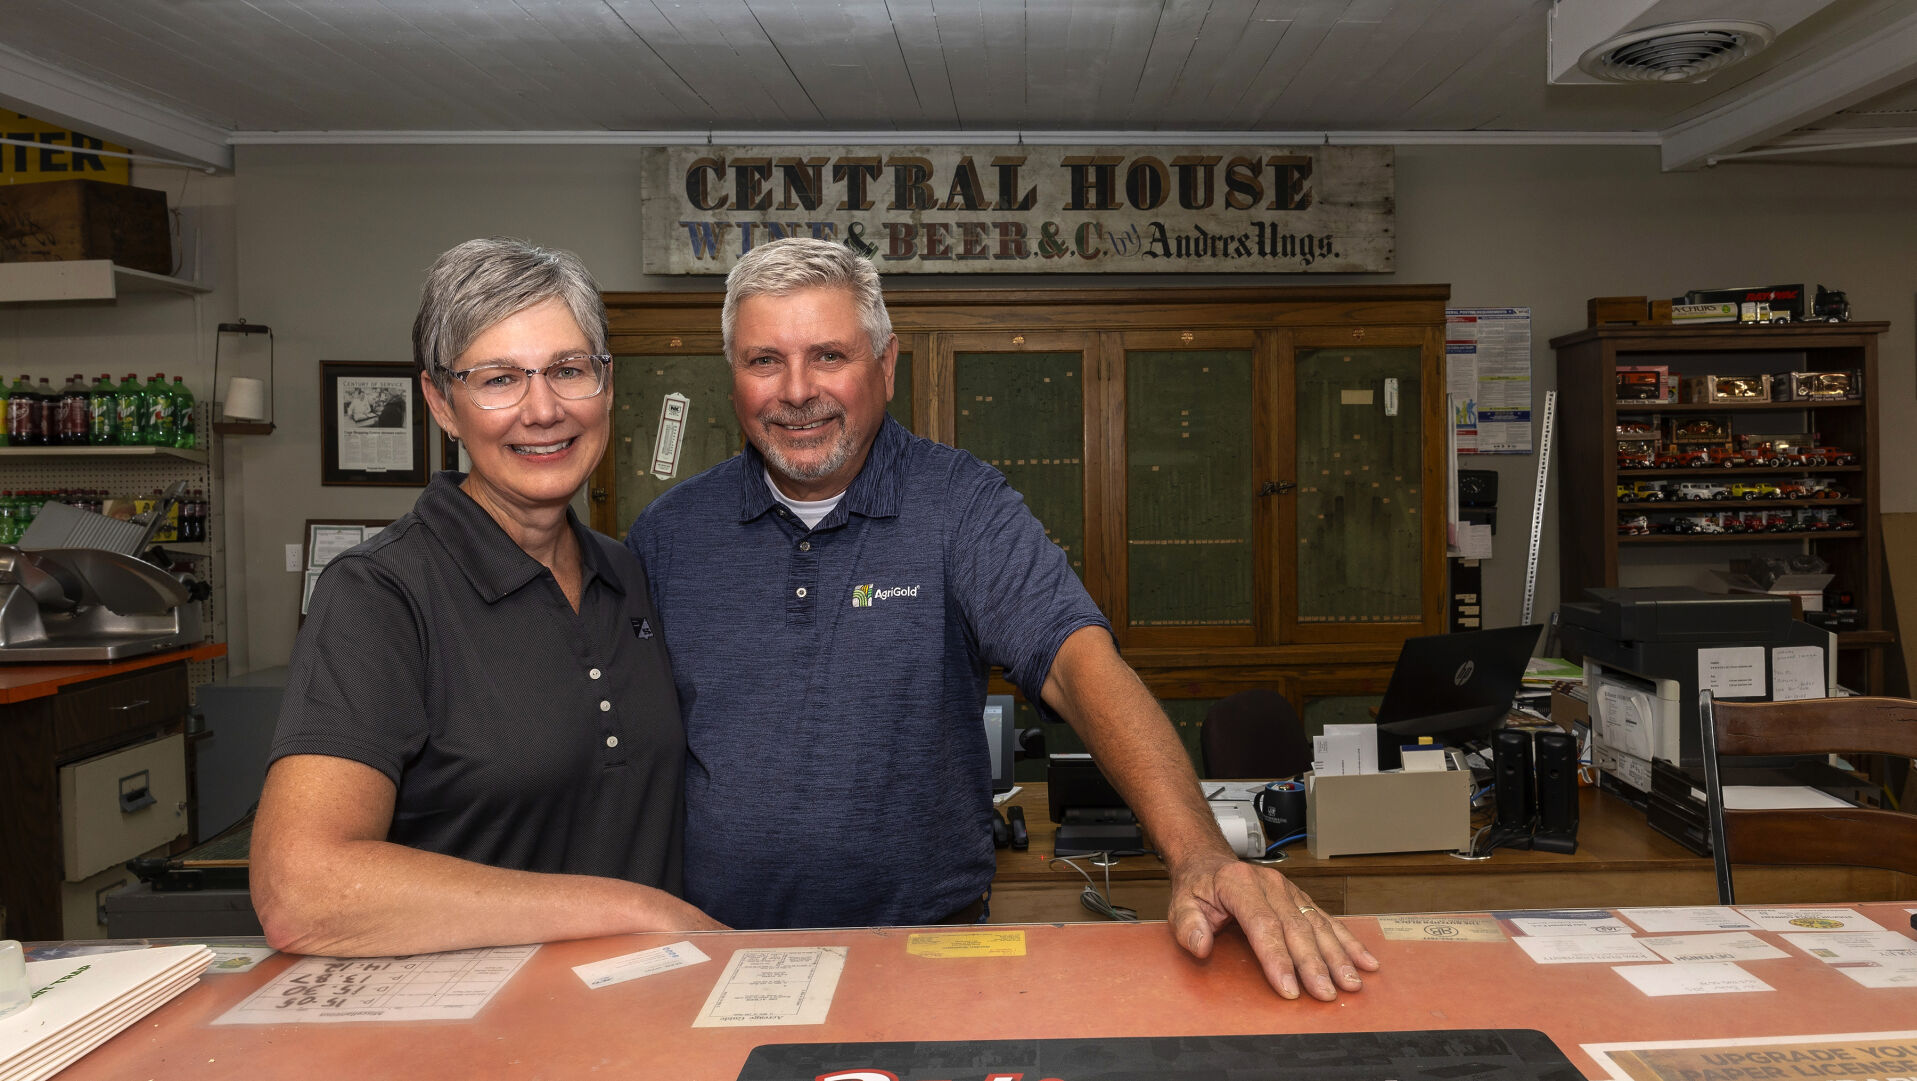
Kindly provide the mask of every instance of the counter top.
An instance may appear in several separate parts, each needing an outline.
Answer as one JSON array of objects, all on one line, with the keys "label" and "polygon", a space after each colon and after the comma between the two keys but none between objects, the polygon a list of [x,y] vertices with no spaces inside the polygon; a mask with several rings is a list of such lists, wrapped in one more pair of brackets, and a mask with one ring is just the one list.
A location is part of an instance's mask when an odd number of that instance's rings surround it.
[{"label": "counter top", "polygon": [[0,704],[10,704],[55,694],[66,686],[142,669],[185,661],[212,660],[226,655],[228,648],[224,642],[213,642],[109,662],[48,665],[0,664]]}]

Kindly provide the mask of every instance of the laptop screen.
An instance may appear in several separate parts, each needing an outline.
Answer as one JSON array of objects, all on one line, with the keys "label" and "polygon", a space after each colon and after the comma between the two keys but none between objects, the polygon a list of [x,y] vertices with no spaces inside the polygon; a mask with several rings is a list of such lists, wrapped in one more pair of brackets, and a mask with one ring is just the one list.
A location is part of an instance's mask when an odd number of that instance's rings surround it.
[{"label": "laptop screen", "polygon": [[1465,732],[1461,739],[1488,732],[1510,708],[1542,628],[1539,624],[1406,639],[1376,718],[1382,730],[1399,735],[1431,735]]}]

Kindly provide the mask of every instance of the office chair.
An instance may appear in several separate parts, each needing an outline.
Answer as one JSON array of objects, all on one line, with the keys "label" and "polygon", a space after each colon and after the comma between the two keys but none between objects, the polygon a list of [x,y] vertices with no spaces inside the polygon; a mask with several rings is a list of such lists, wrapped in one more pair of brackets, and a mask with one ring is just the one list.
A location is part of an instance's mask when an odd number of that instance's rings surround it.
[{"label": "office chair", "polygon": [[1305,772],[1311,767],[1311,744],[1296,713],[1286,699],[1272,690],[1259,688],[1239,692],[1212,704],[1201,727],[1200,738],[1205,777],[1220,779],[1286,778]]},{"label": "office chair", "polygon": [[1711,692],[1700,692],[1700,710],[1707,803],[1720,904],[1735,904],[1731,872],[1732,864],[1876,867],[1917,877],[1917,814],[1856,807],[1749,810],[1724,809],[1719,756],[1866,753],[1917,759],[1917,701],[1883,697],[1851,697],[1780,702],[1714,703]]}]

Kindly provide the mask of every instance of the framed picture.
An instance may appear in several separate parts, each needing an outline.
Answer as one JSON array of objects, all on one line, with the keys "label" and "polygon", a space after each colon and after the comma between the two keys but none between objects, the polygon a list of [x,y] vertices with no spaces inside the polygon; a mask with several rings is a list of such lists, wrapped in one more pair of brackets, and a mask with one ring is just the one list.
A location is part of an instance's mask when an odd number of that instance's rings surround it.
[{"label": "framed picture", "polygon": [[429,468],[427,411],[411,362],[321,361],[321,485],[420,487],[426,483]]},{"label": "framed picture", "polygon": [[305,525],[304,559],[302,566],[302,587],[299,613],[302,624],[308,612],[311,599],[321,573],[335,557],[375,535],[391,521],[374,519],[307,519]]}]

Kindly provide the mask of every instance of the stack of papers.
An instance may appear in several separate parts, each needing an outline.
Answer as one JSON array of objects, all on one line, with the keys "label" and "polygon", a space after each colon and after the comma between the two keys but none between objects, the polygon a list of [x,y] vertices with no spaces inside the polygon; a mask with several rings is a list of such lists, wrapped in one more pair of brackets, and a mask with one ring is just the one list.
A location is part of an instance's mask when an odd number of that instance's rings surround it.
[{"label": "stack of papers", "polygon": [[1522,678],[1522,686],[1532,689],[1548,689],[1555,683],[1561,681],[1582,684],[1585,680],[1583,667],[1558,658],[1534,658],[1527,660],[1526,670]]},{"label": "stack of papers", "polygon": [[197,982],[215,954],[203,945],[183,945],[27,963],[26,970],[35,999],[26,1009],[0,1020],[0,1081],[38,1081],[51,1076]]}]

